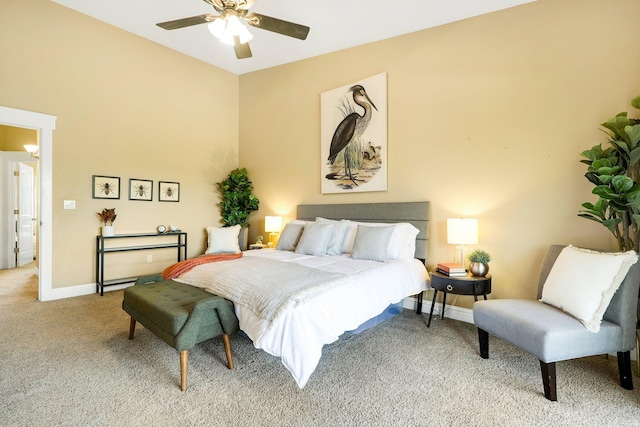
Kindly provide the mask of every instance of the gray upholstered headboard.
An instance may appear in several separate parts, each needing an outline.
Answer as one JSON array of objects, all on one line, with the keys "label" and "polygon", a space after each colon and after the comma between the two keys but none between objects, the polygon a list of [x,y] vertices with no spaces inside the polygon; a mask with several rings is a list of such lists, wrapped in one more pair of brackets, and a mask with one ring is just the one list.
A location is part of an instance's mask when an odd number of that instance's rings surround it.
[{"label": "gray upholstered headboard", "polygon": [[423,260],[427,259],[427,244],[429,236],[429,202],[402,202],[398,203],[369,203],[347,204],[297,205],[297,219],[314,221],[317,216],[335,220],[344,219],[365,222],[405,222],[410,223],[418,229],[419,233],[416,238],[416,250],[415,257]]}]

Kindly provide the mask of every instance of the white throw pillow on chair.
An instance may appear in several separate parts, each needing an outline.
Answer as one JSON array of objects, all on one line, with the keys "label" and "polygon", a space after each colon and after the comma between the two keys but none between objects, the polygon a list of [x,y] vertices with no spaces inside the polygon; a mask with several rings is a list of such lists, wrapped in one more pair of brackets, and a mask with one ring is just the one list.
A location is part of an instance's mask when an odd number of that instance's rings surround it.
[{"label": "white throw pillow on chair", "polygon": [[638,256],[634,251],[624,252],[598,252],[580,248],[569,245],[562,250],[555,262],[544,284],[541,301],[560,309],[578,319],[590,331],[595,333],[599,331],[602,318],[613,296],[626,276],[631,266],[638,260]]}]

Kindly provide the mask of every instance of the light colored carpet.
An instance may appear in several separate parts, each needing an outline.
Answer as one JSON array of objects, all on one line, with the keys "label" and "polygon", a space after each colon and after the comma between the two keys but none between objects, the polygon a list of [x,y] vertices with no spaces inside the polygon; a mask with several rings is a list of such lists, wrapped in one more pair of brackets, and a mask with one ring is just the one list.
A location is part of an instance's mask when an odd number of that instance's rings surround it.
[{"label": "light colored carpet", "polygon": [[[127,339],[129,319],[121,308],[122,291],[49,302],[36,302],[36,282],[29,270],[10,273],[0,271],[0,329],[1,333],[0,426],[94,425],[99,426],[177,425],[274,426],[573,426],[640,426],[640,381],[634,376],[637,390],[629,391],[620,388],[615,358],[593,357],[558,364],[558,402],[549,402],[543,396],[538,360],[501,341],[491,339],[491,359],[485,361],[478,356],[477,335],[473,325],[446,319],[435,319],[427,330],[425,318],[410,311],[360,334],[343,338],[325,348],[320,365],[305,388],[300,390],[278,359],[254,348],[248,339],[236,334],[231,339],[236,370],[227,370],[221,339],[214,339],[198,345],[189,356],[189,389],[182,393],[179,388],[179,360],[177,352],[139,325],[133,342]],[[21,273],[22,279],[9,278]]]}]

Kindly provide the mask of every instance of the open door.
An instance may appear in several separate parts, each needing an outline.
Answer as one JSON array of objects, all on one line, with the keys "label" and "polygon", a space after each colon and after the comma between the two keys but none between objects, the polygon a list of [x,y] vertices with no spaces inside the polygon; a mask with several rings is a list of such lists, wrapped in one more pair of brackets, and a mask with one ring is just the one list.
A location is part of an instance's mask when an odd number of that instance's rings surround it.
[{"label": "open door", "polygon": [[16,228],[17,234],[17,251],[16,266],[19,267],[26,265],[34,260],[34,230],[35,220],[34,173],[33,168],[23,163],[18,163],[18,177],[17,182],[18,186],[17,193],[17,224]]}]

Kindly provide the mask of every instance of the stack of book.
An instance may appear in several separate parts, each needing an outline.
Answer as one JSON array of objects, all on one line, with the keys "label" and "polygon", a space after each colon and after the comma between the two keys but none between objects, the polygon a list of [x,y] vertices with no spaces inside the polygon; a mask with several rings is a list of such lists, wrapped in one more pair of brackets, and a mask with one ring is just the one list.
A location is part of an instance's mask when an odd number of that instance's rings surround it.
[{"label": "stack of book", "polygon": [[451,277],[461,277],[467,275],[466,270],[463,266],[455,263],[438,263],[436,269],[437,272],[444,274]]}]

